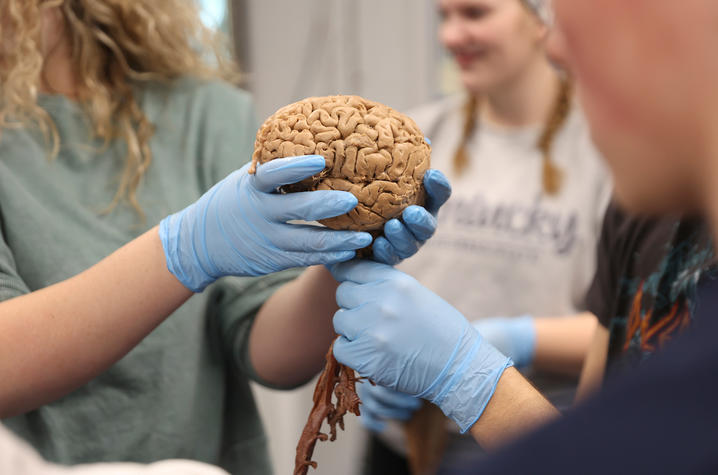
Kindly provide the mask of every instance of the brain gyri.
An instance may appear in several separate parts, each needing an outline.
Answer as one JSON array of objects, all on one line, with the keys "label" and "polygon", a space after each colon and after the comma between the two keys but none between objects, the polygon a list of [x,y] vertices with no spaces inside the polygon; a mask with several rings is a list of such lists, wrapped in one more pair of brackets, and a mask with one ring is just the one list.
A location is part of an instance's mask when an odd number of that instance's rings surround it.
[{"label": "brain gyri", "polygon": [[327,166],[321,173],[299,183],[281,188],[286,192],[318,190],[336,190],[352,192],[358,199],[359,206],[346,215],[320,221],[331,229],[344,229],[368,231],[379,231],[388,220],[399,216],[408,205],[424,203],[423,177],[430,164],[430,147],[421,131],[412,119],[384,105],[355,96],[330,96],[308,98],[280,109],[261,126],[256,137],[252,170],[259,164],[278,158],[315,154],[323,156]]}]

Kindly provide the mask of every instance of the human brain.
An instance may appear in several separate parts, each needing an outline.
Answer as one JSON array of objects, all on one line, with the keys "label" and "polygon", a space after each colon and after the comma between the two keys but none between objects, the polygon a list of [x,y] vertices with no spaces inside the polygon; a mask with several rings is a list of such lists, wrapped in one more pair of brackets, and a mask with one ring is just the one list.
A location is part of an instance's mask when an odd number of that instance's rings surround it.
[{"label": "human brain", "polygon": [[283,187],[283,191],[336,190],[352,192],[357,198],[360,204],[348,214],[320,221],[329,228],[369,231],[379,231],[385,222],[400,215],[408,205],[424,203],[423,177],[430,164],[430,147],[420,129],[412,119],[384,105],[356,96],[340,96],[308,98],[282,108],[266,120],[257,133],[251,172],[255,170],[257,165],[274,159],[294,156],[316,154],[325,157],[326,167],[321,173],[294,185]]}]

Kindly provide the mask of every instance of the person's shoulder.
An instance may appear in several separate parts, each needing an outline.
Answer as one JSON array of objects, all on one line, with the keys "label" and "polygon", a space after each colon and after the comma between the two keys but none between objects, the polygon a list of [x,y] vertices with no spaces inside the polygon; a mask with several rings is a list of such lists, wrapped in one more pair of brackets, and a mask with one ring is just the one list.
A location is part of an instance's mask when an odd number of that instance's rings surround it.
[{"label": "person's shoulder", "polygon": [[573,141],[580,146],[595,151],[594,155],[598,158],[598,150],[595,145],[592,136],[590,126],[581,104],[576,100],[572,103],[570,111],[561,132],[563,136]]},{"label": "person's shoulder", "polygon": [[453,95],[444,96],[434,100],[418,105],[407,110],[407,114],[412,115],[434,115],[441,112],[449,110],[459,110],[466,100],[465,94],[451,94]]},{"label": "person's shoulder", "polygon": [[580,103],[576,100],[572,104],[571,109],[565,123],[556,139],[557,160],[563,166],[571,169],[585,180],[595,183],[600,189],[611,188],[611,175],[602,154],[594,142],[589,124]]},{"label": "person's shoulder", "polygon": [[628,229],[639,226],[643,221],[647,221],[647,218],[642,218],[629,213],[617,202],[613,199],[608,206],[605,215],[604,222],[604,226],[613,229]]},{"label": "person's shoulder", "polygon": [[604,220],[603,231],[604,246],[611,250],[613,254],[622,255],[624,259],[629,259],[636,255],[641,255],[645,259],[650,258],[653,262],[664,252],[671,241],[680,222],[680,218],[675,216],[666,216],[658,217],[641,215],[629,212],[614,200],[608,207]]},{"label": "person's shoulder", "polygon": [[442,122],[452,115],[459,114],[466,101],[466,96],[463,94],[454,94],[408,109],[405,113],[413,119],[422,130],[426,133],[438,122]]},{"label": "person's shoulder", "polygon": [[563,132],[564,136],[574,141],[575,146],[579,148],[583,155],[590,157],[594,162],[598,162],[600,167],[608,174],[608,169],[602,153],[594,140],[591,125],[588,117],[583,106],[578,97],[574,97],[568,117]]},{"label": "person's shoulder", "polygon": [[198,101],[214,105],[221,104],[225,106],[229,105],[249,108],[253,107],[250,94],[236,86],[219,79],[202,79],[189,76],[185,76],[175,80],[171,86],[171,93],[177,97],[184,97],[188,100]]},{"label": "person's shoulder", "polygon": [[205,79],[189,76],[184,76],[175,79],[168,83],[147,83],[143,89],[143,101],[146,107],[152,107],[158,105],[168,105],[173,108],[189,108],[214,109],[219,106],[223,109],[232,109],[236,112],[245,110],[249,112],[253,108],[250,94],[242,89],[220,79]]}]

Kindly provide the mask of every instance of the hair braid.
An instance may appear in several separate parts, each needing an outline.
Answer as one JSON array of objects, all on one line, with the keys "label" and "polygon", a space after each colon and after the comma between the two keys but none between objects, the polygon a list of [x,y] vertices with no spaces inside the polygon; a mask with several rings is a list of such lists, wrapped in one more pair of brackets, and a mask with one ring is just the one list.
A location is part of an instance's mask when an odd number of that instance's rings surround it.
[{"label": "hair braid", "polygon": [[[560,190],[563,176],[561,171],[552,160],[551,153],[554,142],[559,132],[566,122],[571,111],[573,88],[571,81],[567,79],[561,79],[559,90],[553,105],[537,142],[537,147],[541,153],[543,162],[542,175],[543,190],[550,195],[556,195]],[[463,116],[464,120],[461,138],[453,159],[454,172],[459,175],[465,171],[469,164],[468,142],[472,135],[478,121],[478,107],[479,99],[474,95],[470,95],[463,107]]]},{"label": "hair braid", "polygon": [[470,95],[463,108],[464,124],[460,141],[453,160],[454,170],[457,175],[463,174],[469,164],[469,156],[467,148],[468,142],[472,135],[478,120],[478,98],[474,95]]},{"label": "hair braid", "polygon": [[554,195],[558,193],[561,187],[563,175],[561,170],[552,162],[551,151],[555,138],[567,120],[571,110],[572,100],[572,83],[567,79],[561,79],[560,87],[556,99],[537,143],[538,148],[542,154],[543,164],[543,173],[542,178],[544,191],[550,195]]}]

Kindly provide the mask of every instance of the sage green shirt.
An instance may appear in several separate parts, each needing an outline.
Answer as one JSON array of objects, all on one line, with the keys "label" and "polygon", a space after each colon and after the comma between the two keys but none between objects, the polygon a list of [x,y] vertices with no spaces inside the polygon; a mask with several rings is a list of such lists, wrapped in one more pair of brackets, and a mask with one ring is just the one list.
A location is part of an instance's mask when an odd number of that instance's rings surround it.
[{"label": "sage green shirt", "polygon": [[[124,163],[125,143],[118,141],[107,146],[92,140],[88,121],[78,105],[60,96],[42,96],[41,103],[56,121],[63,144],[58,157],[49,161],[44,140],[38,133],[26,130],[4,130],[0,143],[0,301],[49,286],[83,271],[159,222],[163,217],[190,204],[212,185],[233,170],[242,166],[251,156],[256,125],[248,95],[225,84],[183,79],[170,86],[148,86],[139,93],[142,109],[157,128],[151,143],[153,160],[138,191],[139,202],[147,216],[144,225],[130,206],[123,203],[107,215],[100,212],[112,201]],[[8,427],[36,447],[46,459],[65,464],[101,461],[128,461],[147,462],[169,458],[188,458],[221,465],[232,473],[271,474],[264,433],[249,386],[249,378],[257,379],[249,362],[246,342],[257,309],[281,284],[296,276],[295,270],[262,278],[226,278],[188,301],[112,368],[68,396],[24,415],[2,421]],[[58,370],[72,362],[57,361]]]}]

